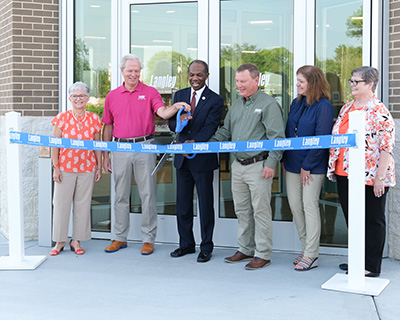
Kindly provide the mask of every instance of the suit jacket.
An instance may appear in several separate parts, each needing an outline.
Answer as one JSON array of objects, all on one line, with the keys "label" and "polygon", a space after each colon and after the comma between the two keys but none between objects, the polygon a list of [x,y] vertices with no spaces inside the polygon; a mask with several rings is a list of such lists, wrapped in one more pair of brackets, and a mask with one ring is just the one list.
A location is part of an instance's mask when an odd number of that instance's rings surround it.
[{"label": "suit jacket", "polygon": [[[188,140],[193,140],[196,142],[207,142],[215,132],[220,124],[224,102],[221,96],[212,91],[206,86],[195,109],[193,117],[182,131],[179,139],[182,143]],[[214,154],[198,154],[192,159],[186,159],[191,169],[200,172],[211,171],[218,168],[218,163],[217,154],[213,153]],[[185,102],[190,104],[191,96],[191,87],[176,91],[174,98],[174,102]],[[178,169],[180,169],[185,159],[181,154],[176,154],[175,157],[174,166]],[[175,131],[176,125],[176,117],[174,117],[169,120],[169,127],[171,131]]]}]

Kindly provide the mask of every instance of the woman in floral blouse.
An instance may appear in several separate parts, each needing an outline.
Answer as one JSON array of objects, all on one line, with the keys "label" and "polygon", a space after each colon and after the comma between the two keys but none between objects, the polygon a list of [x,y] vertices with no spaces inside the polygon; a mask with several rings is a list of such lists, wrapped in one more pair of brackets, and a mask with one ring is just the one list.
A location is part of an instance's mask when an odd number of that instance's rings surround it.
[{"label": "woman in floral blouse", "polygon": [[[54,186],[53,207],[53,239],[56,243],[55,247],[50,251],[50,255],[54,256],[59,254],[63,250],[67,240],[70,211],[73,202],[73,231],[70,243],[70,249],[80,256],[86,252],[81,248],[80,241],[90,240],[91,236],[90,210],[93,184],[101,179],[102,157],[101,151],[96,151],[60,148],[52,148],[51,154],[54,169],[53,174]],[[52,136],[72,139],[91,140],[100,140],[100,133],[102,126],[101,120],[97,114],[86,111],[86,105],[89,99],[89,88],[85,83],[76,82],[69,89],[69,96],[73,109],[59,114],[51,121],[54,127]]]},{"label": "woman in floral blouse", "polygon": [[[395,136],[395,127],[393,119],[390,113],[383,103],[378,100],[374,93],[379,79],[379,71],[372,67],[365,66],[354,69],[349,83],[355,99],[343,106],[331,134],[346,134],[349,126],[349,113],[356,110],[365,111],[365,141],[366,145],[365,150],[365,211],[366,223],[365,230],[366,234],[365,245],[365,276],[372,277],[379,277],[381,270],[382,256],[385,239],[385,206],[387,193],[390,187],[395,185],[394,161],[393,156]],[[348,223],[348,180],[349,152],[347,147],[339,149],[331,149],[327,178],[338,183],[338,193],[346,221]],[[341,264],[340,269],[347,270],[347,264]]]}]

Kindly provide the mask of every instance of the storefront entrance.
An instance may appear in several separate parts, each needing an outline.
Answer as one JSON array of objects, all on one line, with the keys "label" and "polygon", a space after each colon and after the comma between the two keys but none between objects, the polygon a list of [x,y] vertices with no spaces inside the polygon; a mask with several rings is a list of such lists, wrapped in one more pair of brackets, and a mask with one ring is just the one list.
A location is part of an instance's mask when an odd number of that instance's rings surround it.
[{"label": "storefront entrance", "polygon": [[[87,6],[75,1],[75,73],[72,81],[82,80],[99,89],[90,93],[100,107],[105,98],[104,81],[112,89],[122,84],[118,61],[125,53],[133,53],[141,59],[143,64],[142,81],[158,89],[167,105],[171,103],[174,92],[188,86],[187,67],[194,58],[207,61],[210,68],[209,87],[221,95],[225,102],[224,116],[237,95],[234,77],[236,68],[243,63],[255,63],[260,69],[260,87],[280,103],[286,120],[291,100],[297,96],[295,71],[301,66],[307,64],[316,64],[324,71],[331,86],[332,98],[336,113],[349,97],[347,79],[352,68],[360,65],[371,56],[365,40],[362,46],[363,30],[369,30],[370,18],[365,12],[370,12],[364,0],[223,0],[219,1],[205,0],[194,1],[144,0],[98,0],[98,5]],[[220,170],[215,172],[214,186],[216,222],[214,241],[216,245],[236,246],[237,222],[233,207],[230,180],[230,154],[220,154]],[[347,231],[338,201],[335,184],[325,181],[320,200],[322,227],[321,252],[342,253],[347,244]],[[157,207],[159,218],[157,241],[178,243],[178,237],[176,228],[175,205],[176,193],[175,172],[172,156],[157,175]],[[274,214],[274,250],[299,250],[298,238],[287,201],[285,180],[279,165],[274,178],[272,206]],[[101,183],[97,186],[93,197],[92,216],[94,237],[112,238],[113,180],[106,174]],[[135,182],[133,182],[131,196],[131,221],[130,240],[140,240],[140,201]],[[169,141],[171,137],[165,121],[156,120],[156,133],[159,140]],[[196,240],[200,240],[198,232],[198,219],[195,218]]]}]

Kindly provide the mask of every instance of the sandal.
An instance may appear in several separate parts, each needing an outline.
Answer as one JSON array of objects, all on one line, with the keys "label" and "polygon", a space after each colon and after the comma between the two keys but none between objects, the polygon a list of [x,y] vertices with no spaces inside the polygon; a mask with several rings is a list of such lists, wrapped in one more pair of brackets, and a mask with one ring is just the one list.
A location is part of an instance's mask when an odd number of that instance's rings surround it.
[{"label": "sandal", "polygon": [[318,265],[318,257],[314,258],[312,258],[304,256],[301,260],[300,258],[299,261],[295,268],[296,271],[307,271],[317,267]]},{"label": "sandal", "polygon": [[304,257],[303,253],[301,253],[293,260],[293,264],[295,265],[298,264],[300,260]]},{"label": "sandal", "polygon": [[56,249],[52,249],[49,253],[50,256],[56,256],[61,252],[64,250],[64,246],[62,247],[58,250]]}]

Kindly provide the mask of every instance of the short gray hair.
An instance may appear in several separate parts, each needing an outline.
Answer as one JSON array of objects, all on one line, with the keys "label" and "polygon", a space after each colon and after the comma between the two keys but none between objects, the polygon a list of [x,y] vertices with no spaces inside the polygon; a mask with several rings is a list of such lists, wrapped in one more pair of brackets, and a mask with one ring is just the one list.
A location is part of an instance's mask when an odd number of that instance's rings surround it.
[{"label": "short gray hair", "polygon": [[140,65],[141,70],[142,69],[142,65],[140,59],[135,55],[131,54],[127,54],[122,57],[120,63],[120,68],[122,71],[125,67],[128,60],[138,60]]},{"label": "short gray hair", "polygon": [[69,96],[71,96],[74,91],[78,90],[82,90],[84,91],[86,96],[89,96],[90,94],[90,90],[89,86],[85,83],[79,81],[77,82],[76,82],[70,86],[68,92]]},{"label": "short gray hair", "polygon": [[372,91],[374,92],[377,86],[379,79],[379,72],[376,68],[368,66],[364,66],[354,69],[351,73],[352,77],[355,74],[359,75],[362,79],[366,80],[366,83],[373,83]]}]

